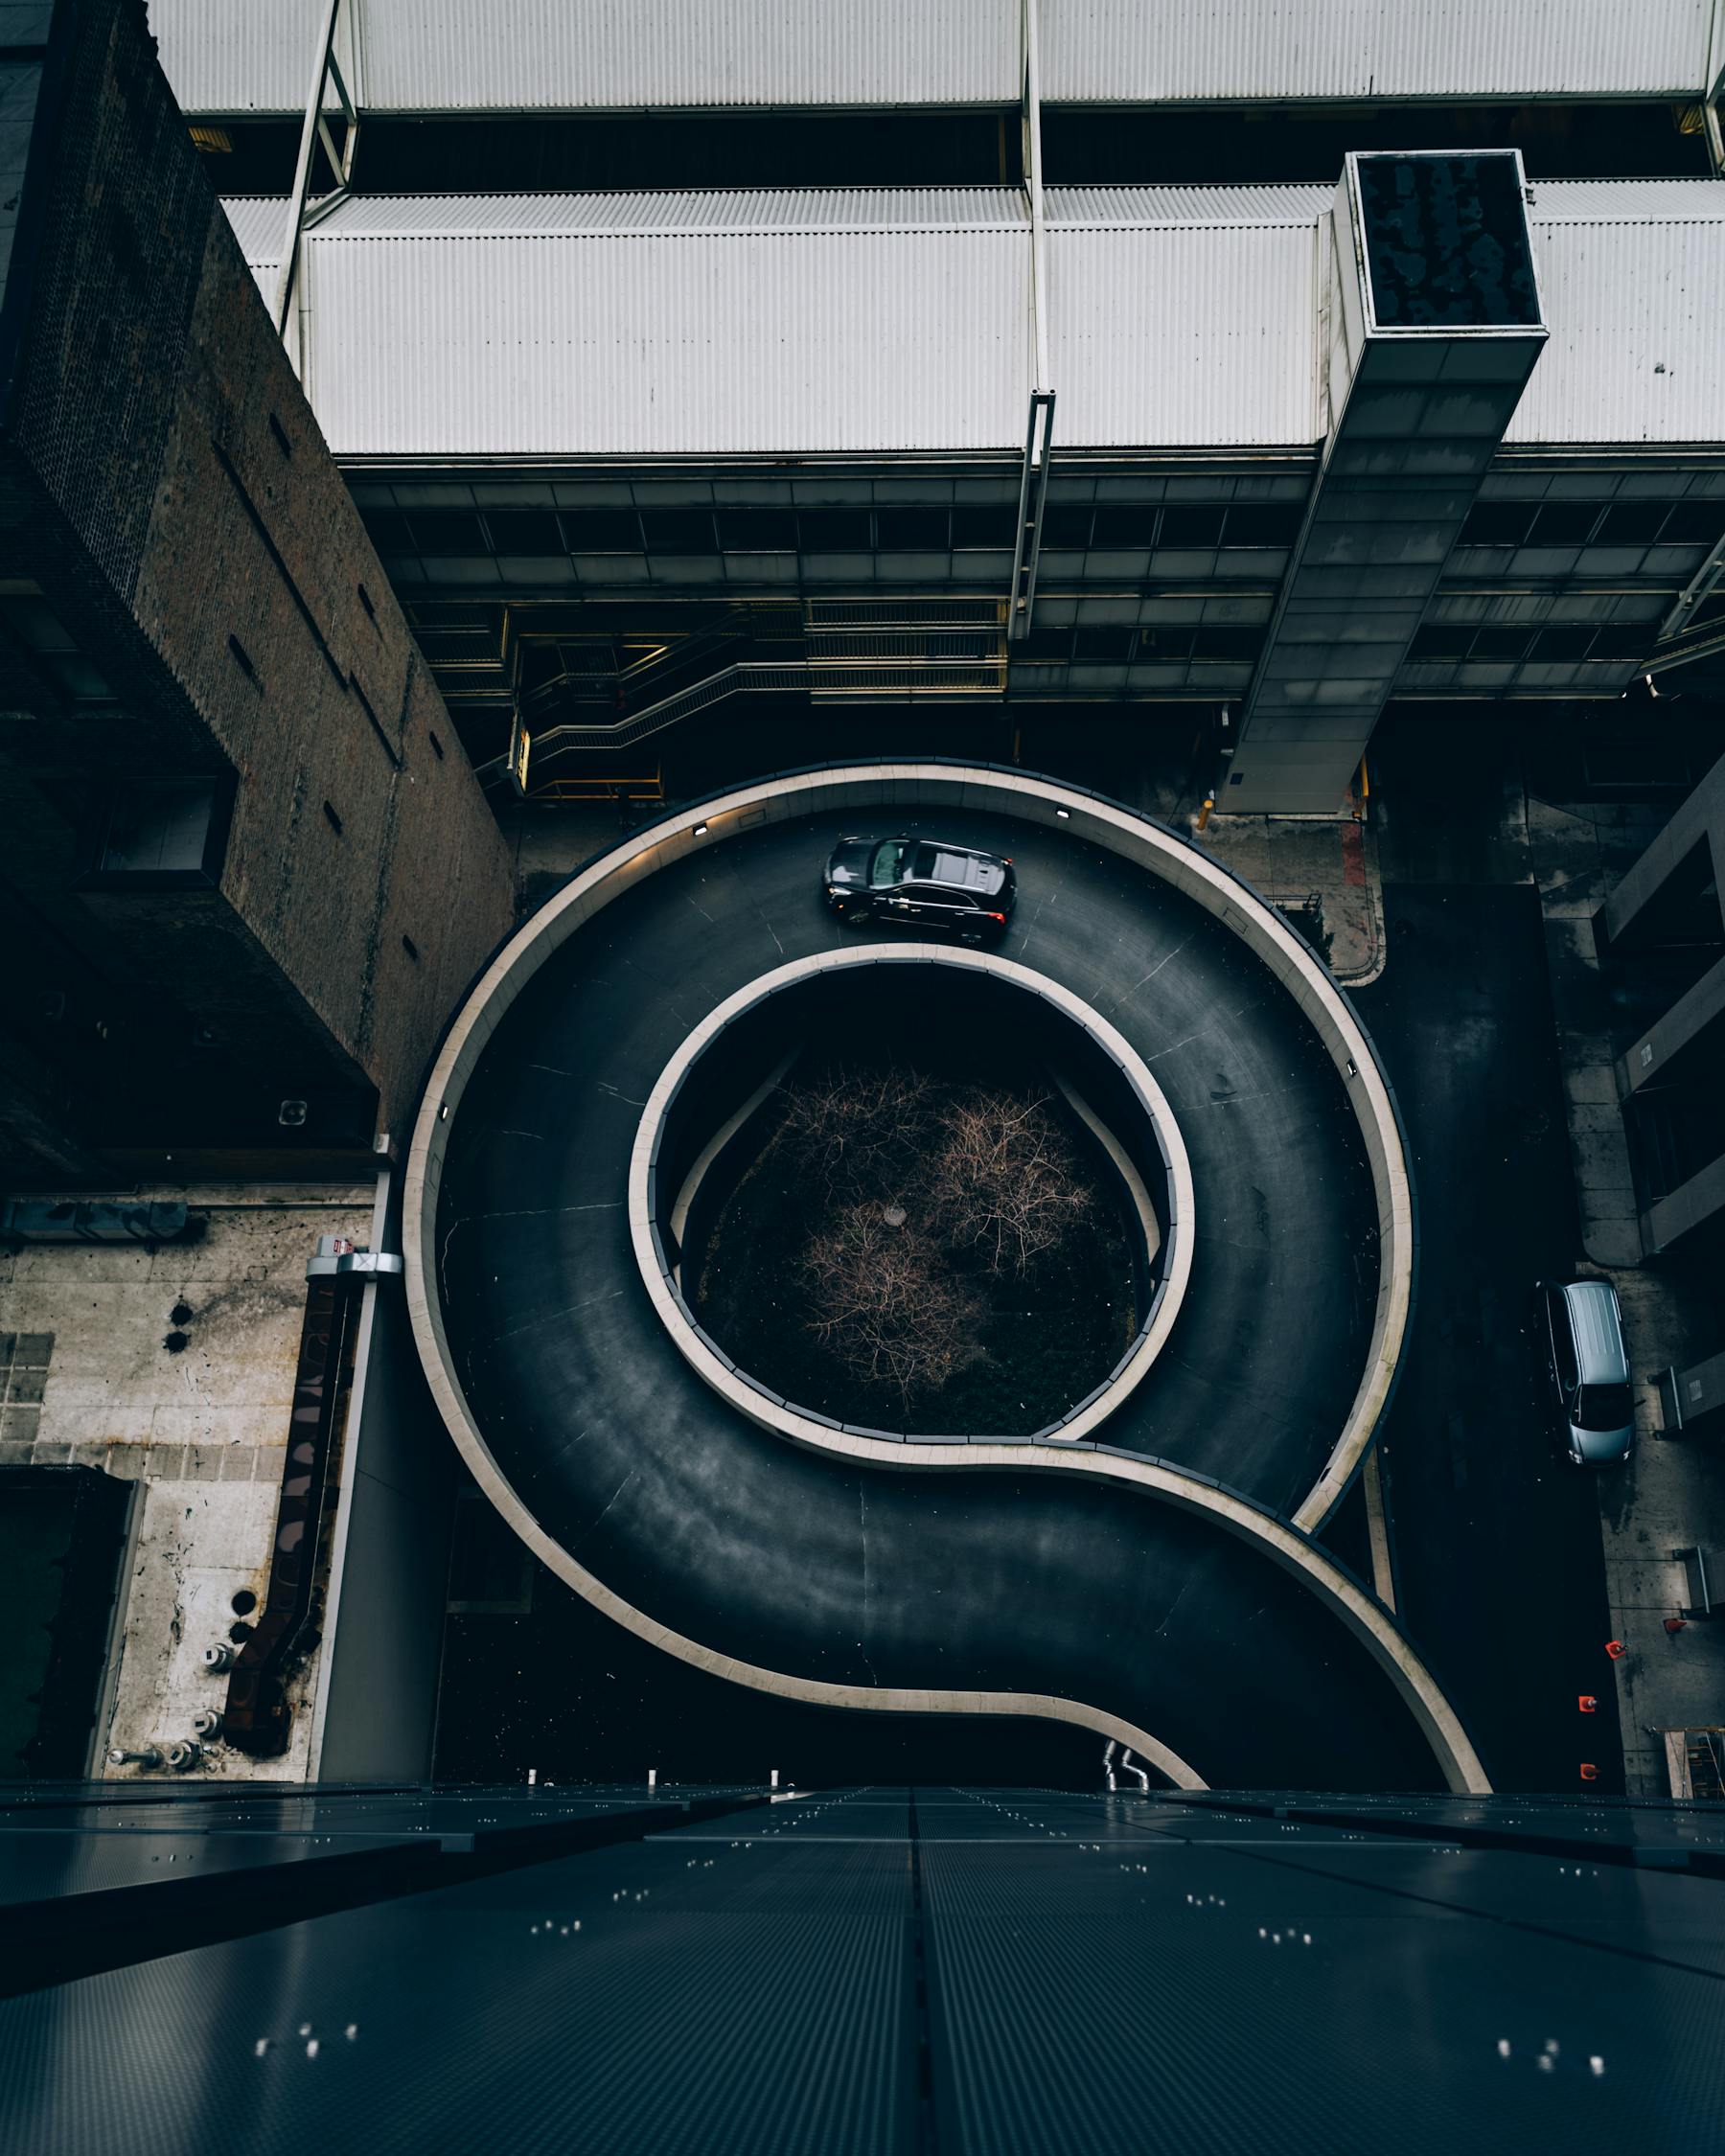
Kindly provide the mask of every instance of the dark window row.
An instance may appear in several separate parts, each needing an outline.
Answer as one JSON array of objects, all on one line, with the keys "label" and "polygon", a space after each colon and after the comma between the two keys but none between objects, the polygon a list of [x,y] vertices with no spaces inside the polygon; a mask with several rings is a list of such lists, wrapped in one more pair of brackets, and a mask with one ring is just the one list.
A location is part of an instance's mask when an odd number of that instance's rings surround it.
[{"label": "dark window row", "polygon": [[1155,548],[1208,549],[1218,547],[1287,549],[1297,539],[1303,512],[1299,506],[1180,504],[1170,506],[1050,504],[1045,514],[1043,545],[1053,550],[1083,548],[1138,550]]},{"label": "dark window row", "polygon": [[1529,625],[1455,624],[1426,624],[1416,632],[1409,653],[1409,659],[1455,663],[1464,660],[1498,663],[1566,663],[1583,660],[1622,663],[1637,661],[1646,654],[1656,633],[1655,625],[1627,623],[1605,624],[1562,623],[1536,629]]},{"label": "dark window row", "polygon": [[[383,554],[549,556],[566,553],[653,553],[687,556],[737,552],[1010,551],[1015,544],[1017,510],[1006,506],[790,509],[442,510],[364,512],[373,541]],[[1297,535],[1301,512],[1290,507],[1052,505],[1045,512],[1044,545],[1049,548],[1286,548]]]},{"label": "dark window row", "polygon": [[1712,546],[1725,532],[1725,500],[1554,500],[1545,503],[1491,501],[1475,504],[1460,536],[1461,545],[1506,547],[1569,547],[1586,544],[1622,547],[1652,545]]},{"label": "dark window row", "polygon": [[1035,630],[1023,643],[1011,647],[1013,656],[1034,664],[1152,662],[1191,659],[1240,663],[1256,660],[1267,631],[1260,627],[1162,625],[1151,627],[1088,627]]}]

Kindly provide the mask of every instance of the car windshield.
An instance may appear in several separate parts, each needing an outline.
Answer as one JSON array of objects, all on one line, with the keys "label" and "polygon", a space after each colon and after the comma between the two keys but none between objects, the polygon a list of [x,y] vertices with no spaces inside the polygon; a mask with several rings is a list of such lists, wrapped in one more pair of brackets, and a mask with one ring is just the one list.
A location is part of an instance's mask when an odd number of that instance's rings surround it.
[{"label": "car windshield", "polygon": [[870,870],[870,884],[881,888],[900,882],[902,861],[909,848],[909,841],[903,839],[886,839],[875,849]]},{"label": "car windshield", "polygon": [[1630,1389],[1626,1385],[1583,1386],[1579,1392],[1575,1418],[1576,1427],[1594,1433],[1617,1432],[1630,1426],[1633,1416]]}]

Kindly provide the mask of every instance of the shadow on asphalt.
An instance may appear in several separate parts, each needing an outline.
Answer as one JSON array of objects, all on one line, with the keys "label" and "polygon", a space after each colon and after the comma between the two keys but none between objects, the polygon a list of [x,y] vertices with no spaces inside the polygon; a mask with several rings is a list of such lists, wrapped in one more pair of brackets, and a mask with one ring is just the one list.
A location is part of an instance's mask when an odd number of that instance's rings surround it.
[{"label": "shadow on asphalt", "polygon": [[[1598,1764],[1599,1792],[1623,1788],[1598,1494],[1591,1475],[1568,1465],[1543,1398],[1544,1370],[1530,1298],[1540,1276],[1573,1275],[1581,1252],[1537,892],[1518,886],[1391,885],[1385,892],[1389,960],[1383,979],[1355,997],[1394,1084],[1408,1127],[1419,1206],[1420,1273],[1413,1341],[1382,1447],[1405,1621],[1465,1720],[1499,1789],[1581,1792],[1580,1763]],[[1598,1698],[1594,1714],[1578,1710],[1582,1694]]]}]

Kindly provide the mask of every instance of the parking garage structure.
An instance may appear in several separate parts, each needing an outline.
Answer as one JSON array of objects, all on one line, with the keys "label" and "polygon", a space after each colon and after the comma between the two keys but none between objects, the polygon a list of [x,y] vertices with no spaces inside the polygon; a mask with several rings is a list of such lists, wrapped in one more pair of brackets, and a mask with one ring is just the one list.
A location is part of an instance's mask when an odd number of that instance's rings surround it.
[{"label": "parking garage structure", "polygon": [[[543,1561],[597,1606],[675,1654],[745,1684],[835,1706],[1048,1715],[1104,1730],[1185,1784],[1309,1776],[1346,1786],[1477,1785],[1481,1770],[1459,1722],[1392,1618],[1313,1538],[1361,1463],[1393,1384],[1412,1295],[1414,1212],[1393,1105],[1364,1033],[1323,970],[1275,913],[1186,842],[1097,797],[1011,771],[934,765],[826,768],[760,783],[648,828],[581,871],[505,945],[452,1026],[431,1072],[403,1190],[409,1309],[440,1411],[482,1487]],[[1052,999],[1152,1073],[1190,1165],[1190,1277],[1142,1370],[1123,1371],[1059,1434],[914,1440],[800,1416],[668,1319],[662,1203],[644,1181],[667,1100],[725,1020],[803,969],[826,982],[872,955],[887,970],[929,961],[914,946],[856,942],[823,906],[817,873],[835,836],[880,817],[1013,855],[1022,896],[992,972],[1016,994]]]}]

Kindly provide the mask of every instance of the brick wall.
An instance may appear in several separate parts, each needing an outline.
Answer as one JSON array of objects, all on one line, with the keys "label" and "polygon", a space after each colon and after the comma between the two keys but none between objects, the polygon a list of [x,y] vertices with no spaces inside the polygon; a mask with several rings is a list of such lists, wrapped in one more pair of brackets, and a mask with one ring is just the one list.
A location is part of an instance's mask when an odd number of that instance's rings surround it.
[{"label": "brick wall", "polygon": [[[13,767],[0,818],[0,874],[58,921],[82,959],[196,1020],[266,1091],[320,1083],[377,1090],[379,1123],[399,1128],[448,1005],[512,919],[509,856],[160,75],[138,0],[82,0],[53,143],[51,209],[28,286],[22,365],[0,459],[0,577],[34,583],[115,689],[113,705],[69,704],[0,656],[0,756]],[[217,891],[95,893],[73,891],[88,804],[128,771],[225,770],[234,780],[233,816]]]}]

